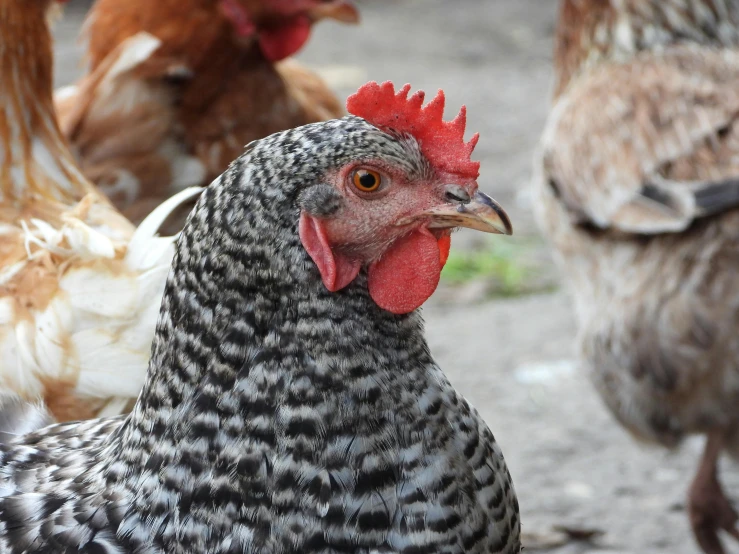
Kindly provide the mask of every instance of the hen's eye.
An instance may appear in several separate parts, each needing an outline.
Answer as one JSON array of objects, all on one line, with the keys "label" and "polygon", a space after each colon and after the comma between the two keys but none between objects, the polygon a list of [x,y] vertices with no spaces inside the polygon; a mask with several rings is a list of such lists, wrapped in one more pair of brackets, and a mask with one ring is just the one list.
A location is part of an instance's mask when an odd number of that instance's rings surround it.
[{"label": "hen's eye", "polygon": [[357,189],[363,192],[372,192],[378,189],[381,183],[381,177],[379,173],[371,170],[359,169],[353,173],[353,183]]}]

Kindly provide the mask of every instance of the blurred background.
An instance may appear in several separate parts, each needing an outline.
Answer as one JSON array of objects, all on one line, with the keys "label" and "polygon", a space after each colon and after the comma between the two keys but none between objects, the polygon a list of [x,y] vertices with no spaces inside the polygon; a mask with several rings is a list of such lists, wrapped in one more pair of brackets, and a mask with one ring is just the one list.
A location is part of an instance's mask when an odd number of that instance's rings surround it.
[{"label": "blurred background", "polygon": [[[464,103],[468,108],[468,130],[482,135],[474,158],[482,161],[480,187],[504,206],[514,222],[514,238],[455,234],[453,255],[444,271],[442,286],[425,310],[429,342],[439,363],[457,388],[479,409],[501,444],[518,492],[527,552],[576,553],[696,553],[686,520],[684,495],[701,450],[702,439],[689,440],[675,453],[635,443],[611,417],[576,364],[572,350],[575,326],[568,301],[532,216],[529,191],[532,158],[547,112],[551,80],[551,54],[556,0],[465,0],[464,4],[455,0],[356,0],[363,20],[358,27],[326,22],[319,24],[297,58],[320,73],[342,100],[366,80],[391,80],[431,92],[443,87],[448,98],[448,118]],[[82,46],[77,37],[90,1],[72,0],[56,27],[56,87],[71,83],[83,73]],[[722,472],[728,494],[739,492],[739,471]]]}]

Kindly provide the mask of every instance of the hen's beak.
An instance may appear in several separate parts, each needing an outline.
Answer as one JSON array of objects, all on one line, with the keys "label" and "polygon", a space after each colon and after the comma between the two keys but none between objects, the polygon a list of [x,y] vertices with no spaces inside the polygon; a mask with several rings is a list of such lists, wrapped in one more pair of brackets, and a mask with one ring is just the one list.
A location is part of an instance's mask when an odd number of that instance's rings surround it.
[{"label": "hen's beak", "polygon": [[359,23],[359,13],[356,7],[348,1],[341,0],[321,4],[310,9],[308,14],[312,21],[317,21],[328,18],[336,20],[344,23],[355,24]]},{"label": "hen's beak", "polygon": [[[471,198],[459,187],[452,185],[454,193],[447,193],[447,197],[457,201],[430,209],[423,213],[430,221],[429,228],[441,228],[464,227],[490,233],[512,235],[512,226],[509,218],[505,211],[494,199],[479,191]],[[462,192],[462,198],[456,195],[457,191]]]},{"label": "hen's beak", "polygon": [[463,227],[496,234],[512,235],[512,226],[509,218],[505,211],[495,200],[483,193],[478,191],[472,197],[461,187],[457,185],[448,185],[446,196],[450,202],[430,209],[398,221],[396,225],[406,225],[422,219],[429,221],[428,229],[442,229],[458,227]]}]

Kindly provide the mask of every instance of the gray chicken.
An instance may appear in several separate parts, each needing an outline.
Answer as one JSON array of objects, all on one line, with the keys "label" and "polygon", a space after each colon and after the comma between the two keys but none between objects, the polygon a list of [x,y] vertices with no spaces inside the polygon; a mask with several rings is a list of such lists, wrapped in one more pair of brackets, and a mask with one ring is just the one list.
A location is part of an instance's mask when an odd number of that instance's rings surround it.
[{"label": "gray chicken", "polygon": [[[499,205],[476,190],[479,164],[468,159],[477,139],[464,143],[465,114],[443,123],[443,92],[423,108],[423,93],[408,98],[408,85],[396,94],[391,83],[369,83],[347,101],[351,116],[282,132],[249,144],[245,153],[203,193],[180,238],[164,296],[146,383],[129,417],[50,426],[19,436],[0,448],[0,552],[175,553],[516,553],[520,551],[518,503],[501,451],[479,414],[454,390],[429,353],[417,308],[433,293],[448,252],[451,228],[461,226],[510,235],[511,225]],[[12,418],[2,417],[3,433],[12,432]]]},{"label": "gray chicken", "polygon": [[718,533],[721,529],[738,539],[737,514],[723,492],[717,476],[717,463],[722,450],[739,455],[739,138],[739,0],[564,0],[561,5],[555,52],[556,85],[552,109],[543,137],[536,182],[538,215],[546,235],[551,239],[576,301],[580,355],[604,401],[622,425],[639,438],[673,448],[688,434],[706,434],[705,452],[689,492],[688,514],[699,546],[709,554],[724,553]]}]

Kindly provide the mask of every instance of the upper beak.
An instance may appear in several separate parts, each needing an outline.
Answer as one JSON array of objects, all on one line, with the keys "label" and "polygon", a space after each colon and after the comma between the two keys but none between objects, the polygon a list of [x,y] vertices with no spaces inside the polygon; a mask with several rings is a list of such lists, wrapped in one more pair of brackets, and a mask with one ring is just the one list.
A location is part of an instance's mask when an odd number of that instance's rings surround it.
[{"label": "upper beak", "polygon": [[355,24],[359,23],[359,13],[356,7],[346,0],[339,0],[318,5],[309,10],[309,17],[314,21],[328,18],[336,20],[344,23]]},{"label": "upper beak", "polygon": [[478,190],[472,198],[463,203],[453,202],[432,208],[410,218],[406,218],[397,223],[401,225],[407,224],[420,218],[424,218],[430,221],[428,228],[437,229],[463,227],[496,234],[512,235],[512,226],[509,218],[505,211],[495,200]]}]

